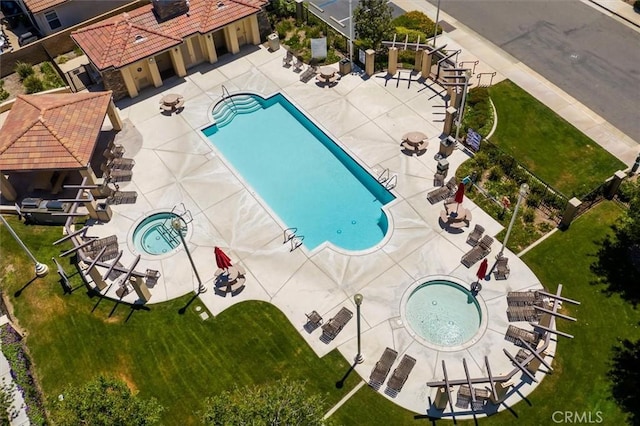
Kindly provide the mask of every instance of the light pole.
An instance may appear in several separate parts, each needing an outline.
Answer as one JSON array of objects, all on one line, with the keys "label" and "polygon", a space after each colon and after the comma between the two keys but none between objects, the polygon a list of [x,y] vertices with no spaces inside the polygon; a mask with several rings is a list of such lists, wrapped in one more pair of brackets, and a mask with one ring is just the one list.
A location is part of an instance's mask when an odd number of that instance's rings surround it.
[{"label": "light pole", "polygon": [[355,364],[361,364],[364,360],[361,351],[361,320],[360,309],[363,299],[363,295],[359,293],[354,295],[354,301],[356,305],[357,313],[357,354],[355,358]]},{"label": "light pole", "polygon": [[43,277],[47,275],[48,271],[48,266],[45,264],[39,262],[33,255],[22,241],[11,227],[6,221],[2,215],[0,215],[0,218],[6,227],[9,232],[18,243],[28,255],[35,265],[35,272],[37,277]]},{"label": "light pole", "polygon": [[206,292],[206,287],[202,283],[189,249],[185,241],[184,237],[182,233],[182,228],[181,223],[184,220],[180,217],[175,217],[172,221],[172,227],[178,234],[182,243],[197,279],[198,283],[198,289],[197,294]]},{"label": "light pole", "polygon": [[436,16],[434,33],[433,40],[433,46],[436,47],[436,41],[438,30],[439,15],[440,9],[440,0],[438,0],[437,5],[437,9]]},{"label": "light pole", "polygon": [[461,126],[465,108],[468,89],[468,84],[470,77],[469,71],[465,71],[465,81],[463,89],[463,93],[462,97],[461,108],[458,114],[457,113],[458,117],[455,137],[456,143],[458,140],[459,134]]},{"label": "light pole", "polygon": [[499,259],[503,257],[503,253],[509,237],[517,215],[521,202],[524,197],[528,193],[529,187],[525,182],[520,187],[519,192],[518,199],[506,234],[502,244],[501,249],[496,258]]},{"label": "light pole", "polygon": [[349,47],[349,57],[352,68],[353,66],[353,29],[354,27],[352,9],[352,0],[349,0],[349,14],[350,20],[349,18],[350,26]]}]

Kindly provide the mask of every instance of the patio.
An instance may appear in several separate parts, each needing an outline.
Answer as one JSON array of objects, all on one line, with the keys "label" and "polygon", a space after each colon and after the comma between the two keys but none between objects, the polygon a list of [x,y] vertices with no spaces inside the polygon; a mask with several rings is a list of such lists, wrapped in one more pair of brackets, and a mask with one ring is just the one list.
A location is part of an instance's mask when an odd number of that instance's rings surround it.
[{"label": "patio", "polygon": [[[506,251],[511,272],[507,280],[486,282],[479,297],[488,310],[488,327],[476,344],[456,352],[437,352],[416,342],[402,321],[401,302],[409,286],[432,276],[452,276],[468,284],[475,280],[475,268],[464,268],[459,259],[469,248],[466,241],[470,228],[459,234],[448,233],[438,225],[442,205],[428,203],[426,193],[432,190],[444,105],[440,87],[429,82],[389,79],[382,73],[364,80],[360,75],[345,75],[332,90],[323,90],[313,83],[300,83],[298,75],[282,68],[281,55],[253,46],[232,57],[222,57],[219,63],[194,67],[186,77],[169,79],[161,89],[148,89],[134,100],[128,99],[116,103],[125,127],[115,139],[138,164],[132,181],[121,185],[123,190],[136,190],[139,195],[135,205],[114,205],[112,221],[91,229],[88,234],[103,237],[116,234],[124,254],[120,262],[126,265],[134,259],[130,238],[136,222],[154,211],[168,211],[182,202],[194,217],[187,240],[202,280],[209,290],[199,296],[213,315],[242,300],[263,300],[275,304],[289,319],[320,357],[336,347],[351,361],[357,352],[355,321],[348,324],[329,345],[320,340],[320,329],[307,332],[305,313],[316,311],[326,320],[334,316],[343,306],[355,313],[354,293],[363,293],[362,316],[364,362],[354,368],[365,381],[386,346],[418,360],[402,391],[392,400],[406,408],[423,414],[436,390],[426,386],[426,381],[442,379],[441,359],[446,359],[450,379],[465,377],[461,359],[466,358],[471,376],[485,376],[484,355],[489,356],[494,375],[505,374],[514,367],[500,349],[515,352],[516,347],[503,338],[508,325],[506,292],[542,288],[537,278],[516,255]],[[396,200],[387,207],[390,225],[388,234],[380,244],[364,252],[348,253],[325,246],[310,252],[303,246],[291,252],[288,244],[283,245],[283,229],[288,228],[261,203],[198,130],[209,123],[213,106],[222,97],[222,85],[231,92],[248,90],[266,96],[281,90],[376,177],[387,169],[397,175]],[[162,276],[151,290],[153,304],[193,292],[198,285],[183,249],[155,259],[143,258],[137,268],[159,270]],[[235,297],[219,297],[213,290],[217,267],[213,253],[215,246],[223,247],[235,263],[245,268],[246,288]],[[418,127],[429,136],[426,155],[410,158],[397,149],[402,136]],[[487,235],[496,235],[502,227],[468,200],[464,201],[473,222],[484,225]],[[180,93],[186,103],[183,112],[169,116],[159,112],[158,105],[166,93]],[[535,386],[522,383],[505,404],[509,406],[528,394]],[[457,149],[448,159],[451,174],[467,156]]]}]

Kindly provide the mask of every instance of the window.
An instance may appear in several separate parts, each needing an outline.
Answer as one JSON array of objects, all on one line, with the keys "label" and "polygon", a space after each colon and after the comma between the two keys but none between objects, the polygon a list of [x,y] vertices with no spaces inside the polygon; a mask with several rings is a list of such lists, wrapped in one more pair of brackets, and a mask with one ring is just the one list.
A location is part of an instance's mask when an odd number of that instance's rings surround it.
[{"label": "window", "polygon": [[62,26],[60,21],[55,11],[51,10],[53,11],[50,11],[45,13],[45,17],[52,31]]}]

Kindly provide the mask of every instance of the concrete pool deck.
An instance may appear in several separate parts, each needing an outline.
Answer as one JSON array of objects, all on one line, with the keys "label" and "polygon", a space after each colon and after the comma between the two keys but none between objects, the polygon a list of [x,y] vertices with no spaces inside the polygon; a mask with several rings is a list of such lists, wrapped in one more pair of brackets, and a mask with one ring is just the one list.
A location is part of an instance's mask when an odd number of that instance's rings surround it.
[{"label": "concrete pool deck", "polygon": [[[400,79],[379,74],[367,79],[355,74],[345,76],[330,90],[316,85],[314,81],[300,83],[298,74],[282,66],[282,50],[273,53],[261,47],[244,49],[239,55],[222,57],[218,64],[195,67],[186,78],[170,78],[162,88],[144,90],[139,98],[117,102],[125,127],[116,140],[136,162],[132,182],[120,184],[122,190],[136,190],[139,194],[136,204],[112,206],[114,214],[110,222],[91,227],[88,235],[105,236],[116,234],[124,253],[120,261],[125,266],[134,261],[130,240],[135,223],[152,212],[171,210],[176,205],[183,205],[193,215],[192,232],[186,237],[199,273],[208,290],[199,297],[214,316],[233,304],[248,300],[268,301],[281,309],[319,357],[336,348],[351,362],[356,354],[356,322],[353,318],[331,344],[320,341],[321,329],[307,332],[305,314],[315,309],[326,321],[345,305],[355,314],[354,293],[362,293],[362,350],[365,361],[354,369],[366,381],[386,346],[400,353],[392,371],[405,353],[418,360],[402,391],[394,398],[384,396],[413,412],[425,414],[436,391],[426,386],[427,381],[443,379],[441,361],[446,359],[449,379],[464,379],[462,359],[466,359],[472,377],[485,376],[484,355],[489,357],[494,377],[509,373],[514,367],[502,351],[503,347],[515,356],[518,348],[503,338],[507,327],[506,292],[542,288],[537,278],[517,256],[507,250],[511,274],[506,281],[486,281],[479,296],[488,308],[487,329],[474,345],[454,353],[430,349],[413,339],[401,319],[401,301],[408,288],[433,276],[452,276],[468,284],[474,281],[478,264],[468,270],[459,260],[470,248],[465,239],[475,223],[483,224],[489,235],[496,235],[503,227],[467,199],[465,205],[473,215],[471,227],[458,234],[450,234],[438,224],[442,203],[431,205],[425,196],[432,188],[444,110],[441,87],[431,81],[422,83],[403,70]],[[267,95],[282,91],[376,177],[387,168],[397,176],[396,200],[389,204],[390,230],[384,241],[376,249],[348,254],[327,246],[310,252],[303,246],[291,252],[289,244],[283,244],[284,224],[280,223],[232,170],[198,130],[210,122],[210,108],[221,99],[223,84],[231,93],[242,90]],[[151,290],[153,304],[194,292],[198,284],[182,248],[160,259],[142,259],[136,269],[155,268],[163,275]],[[222,297],[212,291],[216,268],[213,247],[221,246],[233,260],[247,270],[246,288],[239,295]],[[427,154],[411,158],[401,152],[401,137],[409,131],[420,131],[430,136]],[[185,110],[178,114],[162,115],[158,107],[159,100],[165,93],[179,93],[185,97]],[[534,388],[514,376],[516,386],[501,408],[517,403]],[[449,158],[451,174],[468,156],[458,149]],[[501,246],[495,241],[489,256],[490,269]],[[547,353],[552,356],[556,345],[553,341]],[[529,329],[528,324],[513,323]]]}]

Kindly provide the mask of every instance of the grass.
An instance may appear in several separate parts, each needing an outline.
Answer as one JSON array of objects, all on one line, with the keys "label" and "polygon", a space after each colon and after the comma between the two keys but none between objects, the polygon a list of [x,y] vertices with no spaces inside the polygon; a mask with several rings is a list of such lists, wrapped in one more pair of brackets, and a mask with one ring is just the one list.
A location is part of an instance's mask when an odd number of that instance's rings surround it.
[{"label": "grass", "polygon": [[[600,410],[604,424],[625,424],[628,420],[611,396],[611,383],[607,377],[613,347],[620,338],[639,339],[640,335],[637,325],[640,320],[640,313],[617,295],[608,297],[603,294],[604,286],[590,284],[597,278],[589,271],[601,242],[611,231],[610,227],[622,212],[614,202],[603,202],[575,221],[567,231],[556,233],[526,254],[523,259],[532,269],[545,287],[555,292],[558,283],[563,283],[563,295],[580,301],[581,305],[577,307],[565,305],[563,312],[579,319],[574,323],[559,319],[559,329],[575,336],[572,340],[561,338],[553,365],[555,373],[545,378],[537,389],[528,397],[527,402],[521,402],[508,411],[480,420],[480,424],[501,425],[530,425],[553,424],[552,417],[555,411],[591,412],[592,419],[596,419],[596,412]],[[340,424],[397,425],[423,424],[427,421],[381,397],[367,387],[363,387],[332,417]],[[438,424],[451,424],[449,420],[441,420]]]},{"label": "grass", "polygon": [[489,88],[490,95],[498,113],[498,125],[491,141],[505,151],[513,156],[535,174],[568,197],[576,196],[580,198],[593,190],[619,169],[625,169],[625,165],[550,109],[510,81],[504,81]]},{"label": "grass", "polygon": [[[216,317],[203,321],[195,310],[201,303],[197,300],[190,304],[183,316],[177,312],[189,303],[191,296],[137,310],[108,300],[88,297],[78,275],[71,278],[78,289],[70,295],[63,295],[54,268],[46,278],[29,283],[33,276],[33,265],[4,228],[0,227],[3,256],[0,260],[1,286],[14,306],[16,316],[28,335],[27,342],[35,367],[35,372],[50,405],[65,386],[82,384],[101,372],[114,375],[122,379],[143,397],[155,396],[166,409],[163,424],[197,424],[197,413],[205,397],[239,386],[269,382],[284,377],[308,380],[306,390],[326,396],[324,409],[328,410],[344,396],[359,380],[356,374],[350,374],[342,388],[337,389],[336,385],[349,369],[349,364],[336,350],[321,358],[317,357],[282,312],[268,303],[251,301],[235,305]],[[61,236],[61,227],[26,226],[10,218],[10,223],[39,261],[48,260],[66,248],[50,245]],[[74,271],[66,259],[62,259],[69,274]]]}]

